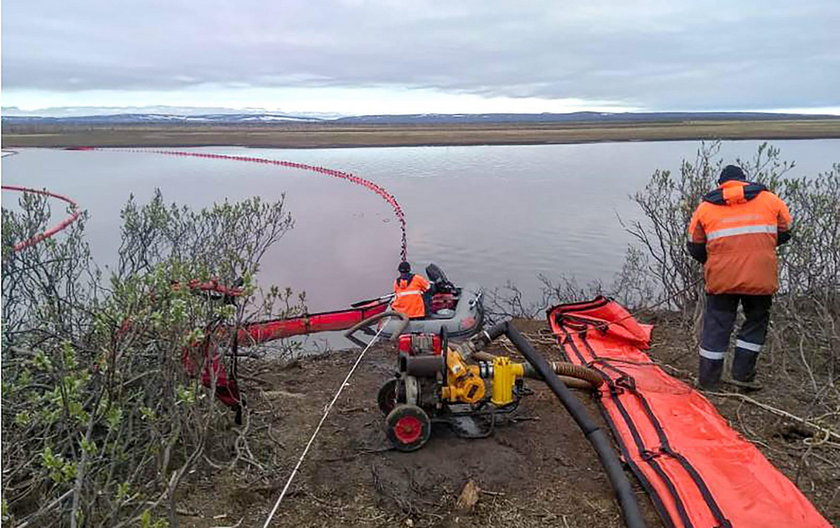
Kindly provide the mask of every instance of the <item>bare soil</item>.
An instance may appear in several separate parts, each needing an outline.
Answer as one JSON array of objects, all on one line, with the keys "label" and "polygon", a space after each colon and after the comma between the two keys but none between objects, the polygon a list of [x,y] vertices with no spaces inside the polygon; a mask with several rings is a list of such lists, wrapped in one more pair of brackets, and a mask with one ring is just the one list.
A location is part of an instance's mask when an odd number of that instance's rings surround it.
[{"label": "bare soil", "polygon": [[[396,360],[390,347],[372,347],[330,414],[271,526],[500,526],[623,527],[614,495],[593,450],[568,414],[542,382],[529,382],[534,394],[525,398],[514,422],[499,426],[490,438],[469,440],[457,437],[446,426],[435,426],[430,441],[416,453],[402,453],[391,450],[383,432],[383,418],[375,402],[379,386],[392,375]],[[219,432],[229,445],[208,456],[217,465],[239,452],[237,470],[204,468],[189,476],[178,503],[182,527],[261,526],[333,395],[360,351],[351,350],[290,362],[251,361],[243,367],[243,381],[250,397],[247,443],[235,444],[235,428]],[[732,396],[709,396],[728,420],[804,491],[830,521],[840,523],[840,448],[814,441],[814,431]],[[796,372],[764,367],[760,375],[767,388],[749,397],[804,418],[809,415],[815,396],[806,386],[786,379]],[[697,358],[682,330],[670,320],[658,318],[650,355],[678,376],[690,382]],[[563,359],[541,321],[520,321],[518,325],[548,359]],[[472,511],[459,511],[455,505],[460,491],[472,479],[480,489],[478,502]],[[648,498],[630,476],[650,527],[662,526]],[[601,420],[595,405],[585,393],[578,393],[595,419]]]},{"label": "bare soil", "polygon": [[396,124],[362,125],[312,124],[232,125],[104,125],[27,124],[3,125],[2,136],[4,147],[68,147],[72,146],[137,147],[240,146],[274,148],[309,148],[468,145],[557,144],[611,141],[642,141],[720,139],[807,139],[840,137],[840,118],[798,120],[642,122],[636,123],[541,123],[400,125]]}]

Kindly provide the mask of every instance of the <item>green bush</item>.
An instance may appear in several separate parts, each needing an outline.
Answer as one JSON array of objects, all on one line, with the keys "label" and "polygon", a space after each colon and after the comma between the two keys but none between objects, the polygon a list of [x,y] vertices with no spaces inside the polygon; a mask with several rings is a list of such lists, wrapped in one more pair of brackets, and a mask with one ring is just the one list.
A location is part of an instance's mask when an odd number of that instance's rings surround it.
[{"label": "green bush", "polygon": [[[257,291],[252,282],[262,257],[293,225],[282,200],[266,204],[256,198],[237,203],[223,203],[198,211],[165,203],[159,191],[149,203],[139,206],[132,198],[123,210],[122,241],[115,270],[106,276],[96,268],[84,237],[85,218],[53,238],[17,253],[10,250],[13,243],[44,230],[50,223],[50,210],[42,196],[24,194],[19,214],[3,209],[2,449],[4,518],[32,526],[175,526],[174,497],[181,480],[225,434],[230,434],[231,416],[213,397],[214,391],[188,375],[181,360],[187,350],[200,364],[207,359],[191,345],[202,342],[220,350],[230,373],[233,332],[220,331],[253,318],[285,316],[303,311],[303,296],[295,297],[290,290]],[[243,277],[244,294],[235,306],[172,284],[214,278],[227,285]]]}]

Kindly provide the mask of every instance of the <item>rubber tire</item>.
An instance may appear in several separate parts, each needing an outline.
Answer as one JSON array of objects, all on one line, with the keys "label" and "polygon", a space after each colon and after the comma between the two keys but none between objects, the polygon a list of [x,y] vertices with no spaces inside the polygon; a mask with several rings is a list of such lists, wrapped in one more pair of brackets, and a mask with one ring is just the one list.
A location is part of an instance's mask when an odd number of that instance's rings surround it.
[{"label": "rubber tire", "polygon": [[[429,417],[425,411],[416,405],[404,404],[399,404],[388,415],[385,421],[386,435],[394,448],[399,451],[404,452],[409,452],[414,451],[422,447],[429,440],[431,433],[431,422]],[[395,428],[399,420],[409,417],[412,417],[418,420],[421,428],[420,433],[416,439],[410,442],[406,442],[398,438]]]},{"label": "rubber tire", "polygon": [[382,385],[377,395],[377,401],[379,409],[386,416],[398,405],[397,384],[398,380],[396,378],[392,378]]}]

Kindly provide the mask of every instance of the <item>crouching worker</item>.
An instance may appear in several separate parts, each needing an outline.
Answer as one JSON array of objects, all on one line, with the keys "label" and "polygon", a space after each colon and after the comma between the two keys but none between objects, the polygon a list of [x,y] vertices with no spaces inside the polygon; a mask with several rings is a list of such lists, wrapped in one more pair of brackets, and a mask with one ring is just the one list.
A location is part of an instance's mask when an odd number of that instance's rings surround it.
[{"label": "crouching worker", "polygon": [[426,305],[425,294],[430,288],[430,284],[428,280],[421,275],[411,273],[411,268],[408,262],[402,261],[397,268],[400,274],[395,281],[394,286],[394,299],[390,307],[395,311],[400,312],[411,318],[421,318],[426,316]]},{"label": "crouching worker", "polygon": [[705,195],[690,221],[688,250],[694,258],[704,264],[705,289],[707,294],[699,356],[699,384],[702,389],[715,390],[721,378],[725,355],[740,303],[746,316],[737,336],[730,380],[735,385],[754,390],[762,388],[755,380],[757,359],[764,343],[768,327],[772,297],[778,287],[776,247],[790,240],[791,217],[785,203],[763,185],[748,182],[741,168],[730,165],[723,169],[718,181],[719,187]]}]

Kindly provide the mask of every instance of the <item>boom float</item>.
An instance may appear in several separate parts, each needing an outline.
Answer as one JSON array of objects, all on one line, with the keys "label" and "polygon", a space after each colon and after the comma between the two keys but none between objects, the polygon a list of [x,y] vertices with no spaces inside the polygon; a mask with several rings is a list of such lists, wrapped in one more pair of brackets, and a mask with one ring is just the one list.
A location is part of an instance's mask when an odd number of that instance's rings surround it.
[{"label": "boom float", "polygon": [[70,214],[60,222],[41,233],[37,234],[26,240],[16,243],[13,248],[13,251],[18,252],[23,250],[53,236],[67,227],[78,219],[81,213],[76,202],[65,196],[45,190],[41,190],[19,186],[7,185],[3,185],[1,190],[7,190],[37,194],[61,200],[70,205]]},{"label": "boom float", "polygon": [[[321,332],[346,330],[372,317],[385,313],[389,306],[390,295],[358,302],[346,309],[301,315],[293,317],[250,322],[239,325],[216,325],[205,330],[205,340],[193,343],[184,350],[182,360],[185,367],[191,374],[201,376],[202,383],[207,387],[215,387],[216,395],[224,404],[238,411],[242,400],[234,377],[229,374],[222,361],[222,353],[216,343],[231,342],[231,350],[253,346],[284,338]],[[393,325],[387,322],[380,332],[383,338],[397,338],[404,330],[411,332],[451,329],[457,338],[466,339],[480,330],[483,320],[483,308],[479,286],[471,285],[460,288],[450,283],[438,266],[431,265],[426,269],[434,271],[430,275],[437,292],[432,297],[429,317],[409,320],[406,329],[400,320]],[[236,286],[228,287],[212,280],[207,282],[192,281],[186,285],[190,290],[212,296],[220,301],[233,304],[243,291]]]},{"label": "boom float", "polygon": [[399,223],[401,232],[401,243],[400,256],[403,261],[407,260],[407,247],[405,214],[394,196],[378,184],[359,176],[347,172],[324,167],[295,162],[248,156],[242,156],[189,151],[146,149],[136,149],[89,147],[68,147],[66,150],[126,152],[167,155],[171,156],[236,161],[272,165],[322,174],[344,180],[366,188],[381,197],[392,209]]}]

